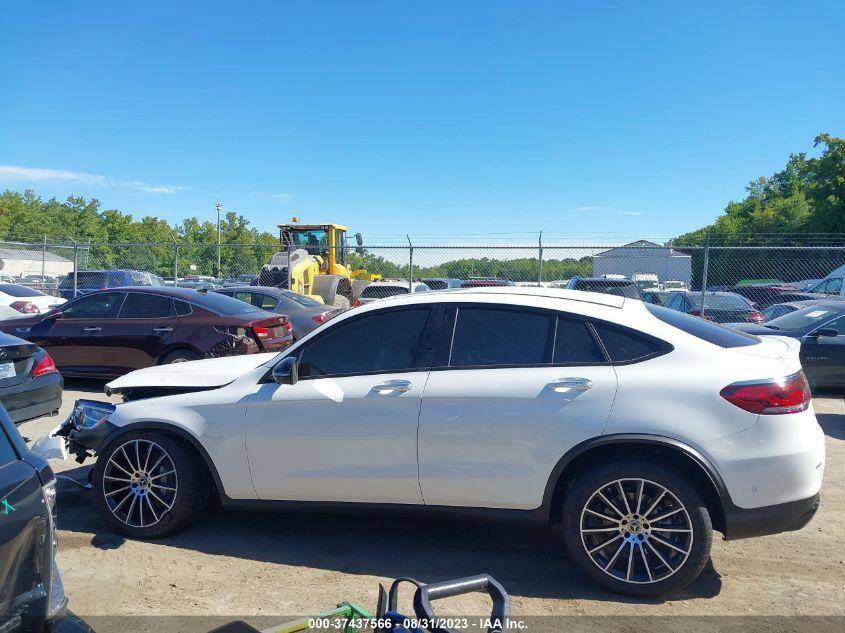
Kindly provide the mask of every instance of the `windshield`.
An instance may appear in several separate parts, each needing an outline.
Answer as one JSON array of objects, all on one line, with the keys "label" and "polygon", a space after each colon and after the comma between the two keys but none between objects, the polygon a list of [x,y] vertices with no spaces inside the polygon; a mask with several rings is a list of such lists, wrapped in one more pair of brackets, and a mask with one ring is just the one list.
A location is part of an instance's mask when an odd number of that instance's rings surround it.
[{"label": "windshield", "polygon": [[198,292],[190,299],[195,304],[223,316],[236,316],[254,312],[262,312],[260,309],[245,302],[222,294],[211,292],[207,293]]},{"label": "windshield", "polygon": [[283,291],[283,293],[286,297],[303,306],[308,307],[316,307],[324,305],[317,301],[309,297],[290,291]]},{"label": "windshield", "polygon": [[724,348],[742,347],[756,344],[760,341],[758,337],[694,316],[675,310],[656,305],[646,303],[644,304],[651,314],[662,321],[693,336]]},{"label": "windshield", "polygon": [[319,254],[326,251],[328,247],[328,238],[327,231],[322,229],[292,229],[284,231],[283,239],[290,240],[290,244],[295,248],[303,248],[310,254]]},{"label": "windshield", "polygon": [[[738,295],[725,294],[727,295],[705,295],[705,309],[720,310],[749,310],[751,307],[747,300]],[[701,293],[689,293],[688,298],[695,308],[701,308]]]},{"label": "windshield", "polygon": [[361,294],[361,298],[376,299],[384,298],[408,293],[408,288],[399,286],[375,285],[371,285],[366,287]]},{"label": "windshield", "polygon": [[806,331],[819,326],[845,313],[845,307],[826,305],[817,305],[800,309],[772,320],[772,321],[765,324],[773,329]]}]

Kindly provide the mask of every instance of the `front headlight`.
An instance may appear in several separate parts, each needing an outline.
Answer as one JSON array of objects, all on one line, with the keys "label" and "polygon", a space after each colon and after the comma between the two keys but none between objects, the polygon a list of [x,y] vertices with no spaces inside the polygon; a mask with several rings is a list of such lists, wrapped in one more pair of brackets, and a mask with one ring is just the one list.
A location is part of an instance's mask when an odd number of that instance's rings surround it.
[{"label": "front headlight", "polygon": [[107,421],[109,417],[115,410],[115,405],[104,402],[88,400],[77,400],[71,418],[71,422],[74,427],[79,430],[91,430],[96,428]]}]

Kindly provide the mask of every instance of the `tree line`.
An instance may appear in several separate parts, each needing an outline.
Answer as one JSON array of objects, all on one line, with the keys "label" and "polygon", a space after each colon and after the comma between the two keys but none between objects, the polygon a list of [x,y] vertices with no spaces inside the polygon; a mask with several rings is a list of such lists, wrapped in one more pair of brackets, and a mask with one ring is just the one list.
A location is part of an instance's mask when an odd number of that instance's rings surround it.
[{"label": "tree line", "polygon": [[[0,241],[39,242],[45,234],[52,243],[72,238],[80,244],[80,268],[134,268],[172,277],[176,256],[181,274],[217,275],[217,223],[190,217],[175,225],[154,216],[135,217],[117,209],[103,209],[99,200],[73,196],[62,202],[54,198],[42,199],[33,191],[16,192],[8,190],[0,195]],[[845,234],[845,140],[825,133],[814,138],[814,146],[822,149],[819,156],[811,158],[804,152],[791,155],[783,169],[767,177],[760,177],[748,183],[744,199],[730,202],[713,223],[675,238],[668,243],[678,249],[711,245],[766,245],[799,246],[818,242],[819,234]],[[244,215],[228,212],[221,220],[221,276],[258,272],[278,248],[278,236],[255,228]],[[779,251],[743,252],[742,263],[748,270],[739,273],[734,265],[737,253],[716,250],[710,253],[709,284],[735,283],[738,276],[761,275],[792,281],[799,273],[796,258],[806,258],[806,253]],[[464,278],[472,276],[500,277],[515,280],[536,280],[538,273],[538,258],[505,259],[482,257],[459,259],[428,265],[424,260],[414,266],[415,276]],[[370,252],[348,254],[351,264],[388,277],[408,277],[408,265]],[[543,260],[543,280],[561,279],[592,273],[591,257]],[[693,257],[694,284],[700,282],[702,248],[688,250]],[[845,252],[828,254],[819,267],[839,265]],[[68,256],[68,248],[50,247],[57,255]]]}]

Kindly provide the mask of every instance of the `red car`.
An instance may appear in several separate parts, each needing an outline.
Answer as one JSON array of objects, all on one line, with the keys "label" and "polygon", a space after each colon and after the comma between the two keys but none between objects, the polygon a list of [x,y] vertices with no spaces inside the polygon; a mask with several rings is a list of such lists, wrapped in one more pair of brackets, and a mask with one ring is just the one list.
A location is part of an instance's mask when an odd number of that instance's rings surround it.
[{"label": "red car", "polygon": [[63,375],[106,378],[118,376],[142,367],[214,357],[277,351],[289,346],[294,340],[289,316],[267,312],[233,298],[201,290],[160,287],[128,287],[93,292],[66,303],[47,313],[30,317],[0,321],[0,331],[28,340],[47,350]]}]

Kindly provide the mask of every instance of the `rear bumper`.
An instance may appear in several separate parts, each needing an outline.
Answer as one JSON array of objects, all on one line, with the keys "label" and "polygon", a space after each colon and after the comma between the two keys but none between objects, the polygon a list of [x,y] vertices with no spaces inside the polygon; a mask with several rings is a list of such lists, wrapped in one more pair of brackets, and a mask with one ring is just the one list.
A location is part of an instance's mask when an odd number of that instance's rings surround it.
[{"label": "rear bumper", "polygon": [[799,530],[809,523],[817,511],[820,503],[820,497],[818,493],[808,498],[776,505],[750,509],[741,508],[734,506],[729,509],[725,507],[725,540],[731,540],[775,534],[783,532]]},{"label": "rear bumper", "polygon": [[53,373],[35,378],[24,384],[0,390],[0,401],[6,409],[12,421],[16,424],[57,411],[61,405],[62,399],[63,379],[59,373]]}]

